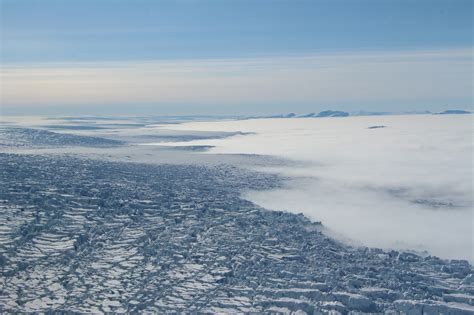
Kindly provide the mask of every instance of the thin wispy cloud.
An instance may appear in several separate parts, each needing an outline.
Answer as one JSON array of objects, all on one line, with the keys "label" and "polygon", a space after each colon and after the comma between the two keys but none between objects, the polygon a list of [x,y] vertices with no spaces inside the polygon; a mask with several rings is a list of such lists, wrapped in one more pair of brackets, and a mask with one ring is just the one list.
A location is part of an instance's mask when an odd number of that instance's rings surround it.
[{"label": "thin wispy cloud", "polygon": [[211,102],[229,103],[262,102],[376,102],[388,99],[403,102],[417,102],[434,99],[465,99],[468,106],[472,88],[472,49],[456,50],[378,52],[311,55],[276,56],[252,58],[142,61],[132,61],[101,63],[48,63],[5,65],[2,69],[2,104],[7,107],[50,105],[101,104]]}]

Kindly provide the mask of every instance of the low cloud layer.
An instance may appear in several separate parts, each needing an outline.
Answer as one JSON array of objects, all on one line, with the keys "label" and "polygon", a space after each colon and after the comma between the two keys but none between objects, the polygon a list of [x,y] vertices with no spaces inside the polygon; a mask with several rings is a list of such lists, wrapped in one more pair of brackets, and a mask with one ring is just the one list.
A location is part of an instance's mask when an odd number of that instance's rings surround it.
[{"label": "low cloud layer", "polygon": [[[305,162],[300,168],[296,166],[268,169],[296,178],[290,181],[286,188],[272,191],[249,192],[245,197],[260,205],[271,209],[301,212],[316,221],[321,221],[334,233],[359,244],[387,248],[426,250],[432,254],[448,258],[463,258],[473,261],[472,154],[473,150],[471,116],[414,115],[410,116],[359,117],[311,119],[276,119],[205,123],[193,123],[175,126],[179,128],[199,130],[216,130],[257,132],[255,135],[241,136],[220,140],[201,141],[192,144],[205,144],[217,146],[210,151],[216,153],[245,153],[274,155]],[[375,125],[387,127],[374,129],[367,128]]]}]

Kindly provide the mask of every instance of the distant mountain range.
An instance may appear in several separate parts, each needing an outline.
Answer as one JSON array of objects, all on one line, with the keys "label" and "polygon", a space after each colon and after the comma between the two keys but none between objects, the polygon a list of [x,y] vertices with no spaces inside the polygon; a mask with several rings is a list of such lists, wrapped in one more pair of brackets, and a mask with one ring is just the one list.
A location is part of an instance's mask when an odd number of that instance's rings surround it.
[{"label": "distant mountain range", "polygon": [[463,110],[446,110],[438,113],[434,113],[439,115],[454,114],[471,114],[471,112]]},{"label": "distant mountain range", "polygon": [[441,115],[464,114],[471,114],[472,112],[464,110],[450,109],[439,112],[420,111],[392,112],[361,111],[353,112],[350,113],[348,112],[336,110],[325,110],[318,113],[313,112],[306,114],[297,114],[293,113],[283,114],[264,116],[249,116],[241,117],[241,119],[247,119],[270,118],[312,118],[335,117],[362,116],[372,116],[395,115],[420,115],[425,114]]},{"label": "distant mountain range", "polygon": [[302,118],[315,117],[346,117],[350,115],[349,113],[341,111],[326,110],[316,114],[317,113],[312,113],[300,116],[298,116]]}]

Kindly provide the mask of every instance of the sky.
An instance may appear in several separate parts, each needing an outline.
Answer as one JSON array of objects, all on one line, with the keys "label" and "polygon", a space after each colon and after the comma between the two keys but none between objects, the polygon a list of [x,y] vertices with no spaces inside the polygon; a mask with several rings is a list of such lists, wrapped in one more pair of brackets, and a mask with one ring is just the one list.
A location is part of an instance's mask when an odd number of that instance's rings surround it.
[{"label": "sky", "polygon": [[174,1],[68,0],[1,0],[1,111],[5,114],[140,114],[270,114],[290,112],[312,112],[330,108],[345,110],[394,111],[442,110],[448,108],[470,109],[472,105],[472,78],[473,2],[461,0],[386,0],[284,1],[178,0]]}]

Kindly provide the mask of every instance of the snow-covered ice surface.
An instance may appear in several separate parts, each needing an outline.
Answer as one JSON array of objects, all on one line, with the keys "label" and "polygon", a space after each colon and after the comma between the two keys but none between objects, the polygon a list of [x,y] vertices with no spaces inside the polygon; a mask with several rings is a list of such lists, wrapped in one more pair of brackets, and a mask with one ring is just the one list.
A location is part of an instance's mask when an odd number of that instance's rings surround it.
[{"label": "snow-covered ice surface", "polygon": [[[285,188],[289,179],[281,175],[249,170],[249,165],[270,166],[274,169],[299,167],[297,163],[288,163],[281,159],[257,155],[202,154],[200,150],[178,150],[152,146],[138,146],[115,137],[106,138],[101,129],[81,128],[38,133],[37,126],[15,125],[0,135],[0,312],[78,312],[82,313],[194,311],[199,312],[302,312],[311,313],[386,312],[464,314],[473,314],[474,279],[472,266],[464,260],[447,260],[400,251],[350,246],[327,236],[324,226],[303,216],[287,212],[268,210],[242,198],[242,192],[262,192]],[[229,134],[229,139],[250,137],[254,135]],[[147,133],[160,131],[136,126]],[[212,143],[217,134],[206,134]]]}]

